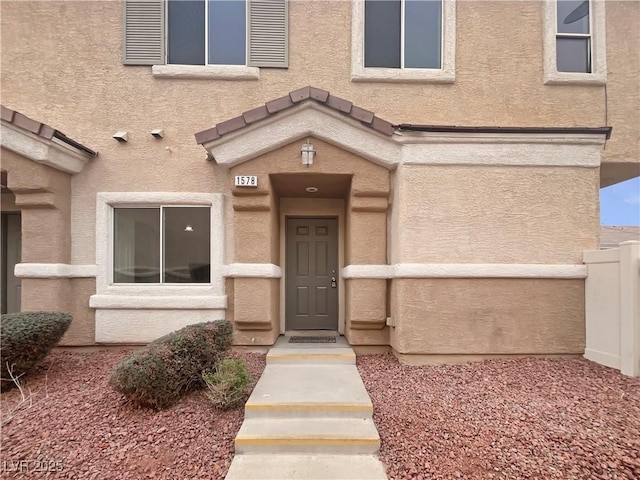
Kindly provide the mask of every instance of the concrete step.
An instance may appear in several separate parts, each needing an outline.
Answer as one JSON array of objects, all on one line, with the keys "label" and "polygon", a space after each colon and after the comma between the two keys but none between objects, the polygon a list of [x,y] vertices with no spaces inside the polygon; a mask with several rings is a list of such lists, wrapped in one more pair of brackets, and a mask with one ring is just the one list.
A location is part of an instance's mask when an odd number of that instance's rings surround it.
[{"label": "concrete step", "polygon": [[270,349],[266,357],[267,364],[338,364],[355,365],[356,361],[355,353],[352,348],[344,347],[335,347],[331,348],[317,347],[309,347],[302,349],[283,347],[275,347]]},{"label": "concrete step", "polygon": [[235,454],[255,454],[268,453],[291,454],[301,453],[310,454],[375,454],[379,450],[380,440],[376,427],[371,419],[335,418],[284,418],[276,419],[256,418],[245,419],[235,439]]},{"label": "concrete step", "polygon": [[340,480],[386,480],[387,478],[384,467],[375,456],[364,455],[268,455],[254,454],[256,455],[239,455],[234,458],[225,480],[325,480],[329,479]]},{"label": "concrete step", "polygon": [[250,397],[245,405],[245,419],[262,417],[277,418],[312,417],[371,418],[373,410],[371,401],[355,365],[323,365],[305,364],[301,365],[271,364],[266,366]]}]

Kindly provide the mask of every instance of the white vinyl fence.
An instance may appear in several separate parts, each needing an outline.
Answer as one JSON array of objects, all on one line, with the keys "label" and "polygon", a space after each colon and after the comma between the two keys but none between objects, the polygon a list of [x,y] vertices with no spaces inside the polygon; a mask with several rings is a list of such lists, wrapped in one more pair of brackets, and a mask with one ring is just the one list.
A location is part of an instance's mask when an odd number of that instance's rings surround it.
[{"label": "white vinyl fence", "polygon": [[625,375],[640,376],[640,241],[628,241],[620,244],[618,248],[584,252],[584,262],[588,268],[585,290],[586,314],[586,341],[585,358],[619,370]]}]

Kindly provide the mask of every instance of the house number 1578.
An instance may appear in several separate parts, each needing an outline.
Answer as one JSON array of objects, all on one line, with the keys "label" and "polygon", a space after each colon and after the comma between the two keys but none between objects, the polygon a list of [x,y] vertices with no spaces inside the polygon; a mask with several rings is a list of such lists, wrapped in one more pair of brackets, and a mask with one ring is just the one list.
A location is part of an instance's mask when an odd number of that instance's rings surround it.
[{"label": "house number 1578", "polygon": [[258,177],[256,176],[252,176],[244,175],[242,176],[235,176],[235,186],[238,187],[257,187],[258,185]]}]

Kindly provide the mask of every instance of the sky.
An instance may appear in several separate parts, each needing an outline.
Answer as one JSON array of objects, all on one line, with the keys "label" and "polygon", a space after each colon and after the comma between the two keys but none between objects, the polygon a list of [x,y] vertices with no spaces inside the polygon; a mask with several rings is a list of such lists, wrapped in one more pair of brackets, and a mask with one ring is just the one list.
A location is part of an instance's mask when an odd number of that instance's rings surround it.
[{"label": "sky", "polygon": [[640,176],[636,178],[607,187],[600,190],[601,225],[609,226],[640,226]]}]

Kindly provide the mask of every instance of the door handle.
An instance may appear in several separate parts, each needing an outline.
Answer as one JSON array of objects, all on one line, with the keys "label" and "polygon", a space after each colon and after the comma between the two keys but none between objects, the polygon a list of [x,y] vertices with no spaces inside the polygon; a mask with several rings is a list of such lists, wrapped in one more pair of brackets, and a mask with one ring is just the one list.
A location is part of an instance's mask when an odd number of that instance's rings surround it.
[{"label": "door handle", "polygon": [[335,276],[331,277],[331,288],[337,288],[337,284]]}]

